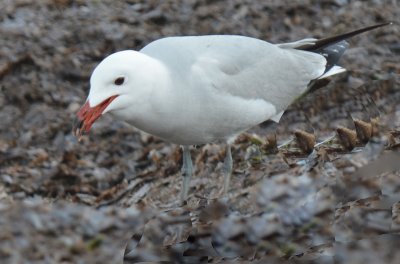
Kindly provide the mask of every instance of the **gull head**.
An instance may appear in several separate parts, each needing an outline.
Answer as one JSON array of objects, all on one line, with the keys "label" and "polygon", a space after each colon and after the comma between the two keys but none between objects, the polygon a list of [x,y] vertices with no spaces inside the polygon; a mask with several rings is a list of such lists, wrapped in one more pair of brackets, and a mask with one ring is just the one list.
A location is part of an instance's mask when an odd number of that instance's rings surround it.
[{"label": "gull head", "polygon": [[90,79],[90,89],[88,97],[85,103],[77,113],[76,119],[74,123],[73,130],[74,134],[80,138],[84,134],[88,133],[94,122],[104,114],[108,112],[112,112],[131,107],[135,102],[135,98],[140,98],[141,92],[146,89],[146,78],[143,77],[143,69],[148,67],[148,57],[140,52],[129,50],[125,50],[110,55],[103,60],[94,70]]}]

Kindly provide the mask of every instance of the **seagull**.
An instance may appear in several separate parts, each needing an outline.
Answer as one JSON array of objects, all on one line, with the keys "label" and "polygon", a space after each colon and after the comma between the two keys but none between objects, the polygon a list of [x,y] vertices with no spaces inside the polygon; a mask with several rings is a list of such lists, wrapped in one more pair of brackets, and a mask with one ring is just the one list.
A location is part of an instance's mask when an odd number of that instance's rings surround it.
[{"label": "seagull", "polygon": [[139,51],[129,50],[120,51],[107,56],[94,70],[90,79],[90,90],[86,101],[77,113],[73,131],[79,139],[88,132],[95,121],[105,113],[109,113],[143,131],[169,142],[181,145],[183,150],[181,201],[187,200],[193,168],[189,146],[210,143],[226,143],[226,154],[223,167],[224,180],[223,193],[227,193],[232,172],[232,165],[231,145],[237,136],[250,128],[268,120],[278,122],[286,109],[290,104],[310,89],[316,80],[343,72],[345,69],[336,64],[348,46],[346,39],[361,33],[391,24],[388,22],[367,27],[343,34],[321,39],[308,38],[293,42],[280,44],[273,44],[254,38],[236,35],[217,35],[166,37],[152,42]]}]

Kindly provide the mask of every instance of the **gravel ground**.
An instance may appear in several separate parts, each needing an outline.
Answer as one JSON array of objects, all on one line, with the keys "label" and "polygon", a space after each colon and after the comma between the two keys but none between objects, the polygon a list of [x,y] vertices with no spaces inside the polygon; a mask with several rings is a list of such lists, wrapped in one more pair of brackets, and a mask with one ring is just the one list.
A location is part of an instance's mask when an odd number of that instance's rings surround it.
[{"label": "gravel ground", "polygon": [[[184,263],[208,262],[213,263],[249,262],[274,263],[397,263],[400,225],[400,106],[400,31],[398,17],[400,5],[396,0],[347,1],[343,0],[258,1],[160,0],[93,1],[73,0],[1,0],[0,8],[0,263],[134,263],[142,261]],[[323,37],[390,20],[396,24],[354,38],[341,62],[349,71],[333,78],[322,88],[300,99],[287,111],[278,125],[265,123],[240,136],[233,145],[234,169],[231,190],[226,199],[217,198],[222,182],[221,169],[225,149],[217,145],[207,145],[192,149],[196,167],[187,205],[179,205],[181,153],[179,147],[142,133],[133,128],[106,115],[94,125],[91,134],[78,143],[71,132],[74,115],[86,98],[91,71],[107,54],[124,49],[139,49],[151,41],[165,36],[215,34],[237,34],[255,37],[277,43],[309,37]]]}]

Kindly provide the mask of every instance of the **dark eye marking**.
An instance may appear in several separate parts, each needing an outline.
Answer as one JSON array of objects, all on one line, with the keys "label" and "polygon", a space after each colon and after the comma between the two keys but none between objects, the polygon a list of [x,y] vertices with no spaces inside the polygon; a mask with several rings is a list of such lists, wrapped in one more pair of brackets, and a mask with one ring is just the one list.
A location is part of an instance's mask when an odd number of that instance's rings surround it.
[{"label": "dark eye marking", "polygon": [[122,85],[124,83],[125,79],[124,77],[118,77],[118,78],[114,80],[114,84],[117,85]]}]

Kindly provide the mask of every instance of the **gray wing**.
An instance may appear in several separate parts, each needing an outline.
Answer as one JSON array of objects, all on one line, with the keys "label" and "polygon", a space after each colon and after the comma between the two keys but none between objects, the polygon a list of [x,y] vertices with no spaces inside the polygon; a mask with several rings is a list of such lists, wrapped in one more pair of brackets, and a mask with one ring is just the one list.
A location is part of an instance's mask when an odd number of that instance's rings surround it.
[{"label": "gray wing", "polygon": [[178,72],[181,76],[195,76],[194,78],[206,78],[213,88],[221,92],[247,99],[262,99],[274,105],[278,113],[285,110],[290,103],[305,92],[310,81],[319,77],[324,73],[326,62],[325,58],[319,54],[293,49],[299,42],[275,45],[261,40],[240,36],[219,35],[215,36],[183,37],[174,37],[162,39],[151,43],[140,51],[159,59]]}]

